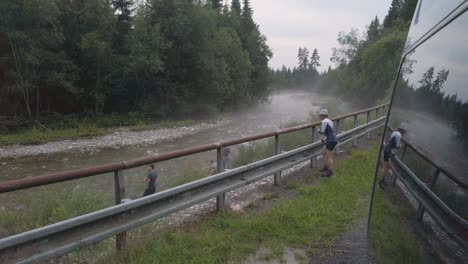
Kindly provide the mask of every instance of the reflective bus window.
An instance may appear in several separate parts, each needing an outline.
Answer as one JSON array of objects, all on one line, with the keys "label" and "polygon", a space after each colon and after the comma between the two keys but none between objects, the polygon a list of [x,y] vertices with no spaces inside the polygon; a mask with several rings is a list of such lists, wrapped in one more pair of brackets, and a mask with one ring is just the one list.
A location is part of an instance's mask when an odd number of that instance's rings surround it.
[{"label": "reflective bus window", "polygon": [[416,41],[421,37],[429,30],[433,27],[459,5],[465,1],[463,0],[444,0],[442,5],[439,0],[423,0],[419,2],[416,10],[408,36],[406,46],[409,46]]},{"label": "reflective bus window", "polygon": [[[389,116],[389,126],[394,130],[401,128],[402,140],[400,148],[388,146],[396,143],[391,140],[396,135],[389,129],[385,132],[387,147],[382,147],[382,159],[379,164],[371,212],[370,235],[374,258],[379,262],[397,263],[403,261],[407,263],[435,263],[451,261],[458,264],[466,260],[467,224],[468,214],[468,90],[468,12],[459,17],[408,55],[404,60]],[[387,172],[385,168],[386,164],[390,164],[391,169]],[[423,5],[432,1],[422,1]],[[390,163],[385,163],[385,157]]]}]

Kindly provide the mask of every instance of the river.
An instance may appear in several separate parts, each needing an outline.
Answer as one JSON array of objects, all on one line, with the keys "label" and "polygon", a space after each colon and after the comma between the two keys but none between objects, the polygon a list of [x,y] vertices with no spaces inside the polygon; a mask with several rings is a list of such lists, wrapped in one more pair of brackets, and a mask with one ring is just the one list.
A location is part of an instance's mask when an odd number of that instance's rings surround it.
[{"label": "river", "polygon": [[[241,137],[257,133],[270,131],[278,128],[283,124],[293,121],[298,122],[304,122],[311,121],[312,114],[317,113],[321,107],[329,108],[332,116],[352,111],[349,105],[335,98],[306,92],[295,91],[293,92],[282,92],[270,96],[268,103],[247,109],[226,117],[233,121],[224,125],[201,132],[189,135],[175,140],[163,142],[153,145],[101,149],[84,153],[80,152],[64,153],[16,158],[0,159],[0,164],[7,163],[1,167],[0,181],[10,180],[41,175],[48,173],[87,167],[142,157],[151,153],[160,153],[223,140]],[[55,184],[50,187],[41,187],[28,190],[0,195],[3,207],[12,207],[20,208],[24,207],[28,200],[37,197],[37,192],[47,191],[51,188],[66,191],[88,191],[105,193],[112,202],[114,183],[111,173],[68,182]],[[156,164],[158,175],[158,190],[166,189],[178,182],[192,169],[208,171],[208,160],[215,160],[215,153],[212,151]],[[142,181],[145,175],[145,166],[125,171],[127,196],[133,198],[140,197],[146,185]],[[21,196],[21,203],[17,198]]]}]

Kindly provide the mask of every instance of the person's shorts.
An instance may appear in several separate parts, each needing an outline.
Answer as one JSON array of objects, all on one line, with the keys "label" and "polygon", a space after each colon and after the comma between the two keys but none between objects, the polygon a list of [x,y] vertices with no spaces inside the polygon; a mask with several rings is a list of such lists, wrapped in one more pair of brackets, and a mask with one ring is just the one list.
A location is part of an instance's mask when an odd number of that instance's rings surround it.
[{"label": "person's shorts", "polygon": [[143,197],[154,194],[155,192],[156,187],[147,187],[144,192]]},{"label": "person's shorts", "polygon": [[337,142],[335,141],[327,141],[325,144],[326,149],[330,151],[333,151],[335,148],[337,144]]},{"label": "person's shorts", "polygon": [[384,151],[383,153],[384,157],[384,161],[387,162],[390,160],[391,154],[392,153],[388,152]]}]

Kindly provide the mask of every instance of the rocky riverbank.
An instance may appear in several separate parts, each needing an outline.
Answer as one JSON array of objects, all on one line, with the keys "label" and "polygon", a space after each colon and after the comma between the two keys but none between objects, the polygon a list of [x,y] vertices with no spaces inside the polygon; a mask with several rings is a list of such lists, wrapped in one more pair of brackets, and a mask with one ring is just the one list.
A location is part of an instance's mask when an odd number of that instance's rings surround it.
[{"label": "rocky riverbank", "polygon": [[83,152],[81,153],[91,152],[106,148],[113,148],[118,149],[125,146],[148,145],[176,139],[192,134],[201,132],[213,128],[225,125],[232,121],[218,121],[211,123],[201,123],[196,125],[170,128],[163,128],[152,130],[135,132],[124,128],[123,127],[111,134],[87,139],[66,140],[37,145],[17,145],[0,147],[0,158],[15,158],[28,156],[47,155],[65,152]]}]

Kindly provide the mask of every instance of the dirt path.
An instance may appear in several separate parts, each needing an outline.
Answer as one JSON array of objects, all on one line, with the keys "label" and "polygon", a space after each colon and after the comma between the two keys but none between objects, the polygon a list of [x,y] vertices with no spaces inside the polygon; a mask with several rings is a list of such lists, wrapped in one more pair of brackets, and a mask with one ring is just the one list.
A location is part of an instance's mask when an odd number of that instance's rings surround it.
[{"label": "dirt path", "polygon": [[369,263],[367,233],[367,216],[359,218],[358,222],[350,227],[347,232],[339,235],[331,244],[329,248],[325,249],[321,252],[312,256],[309,263],[313,264],[317,263],[326,264],[364,264]]}]

